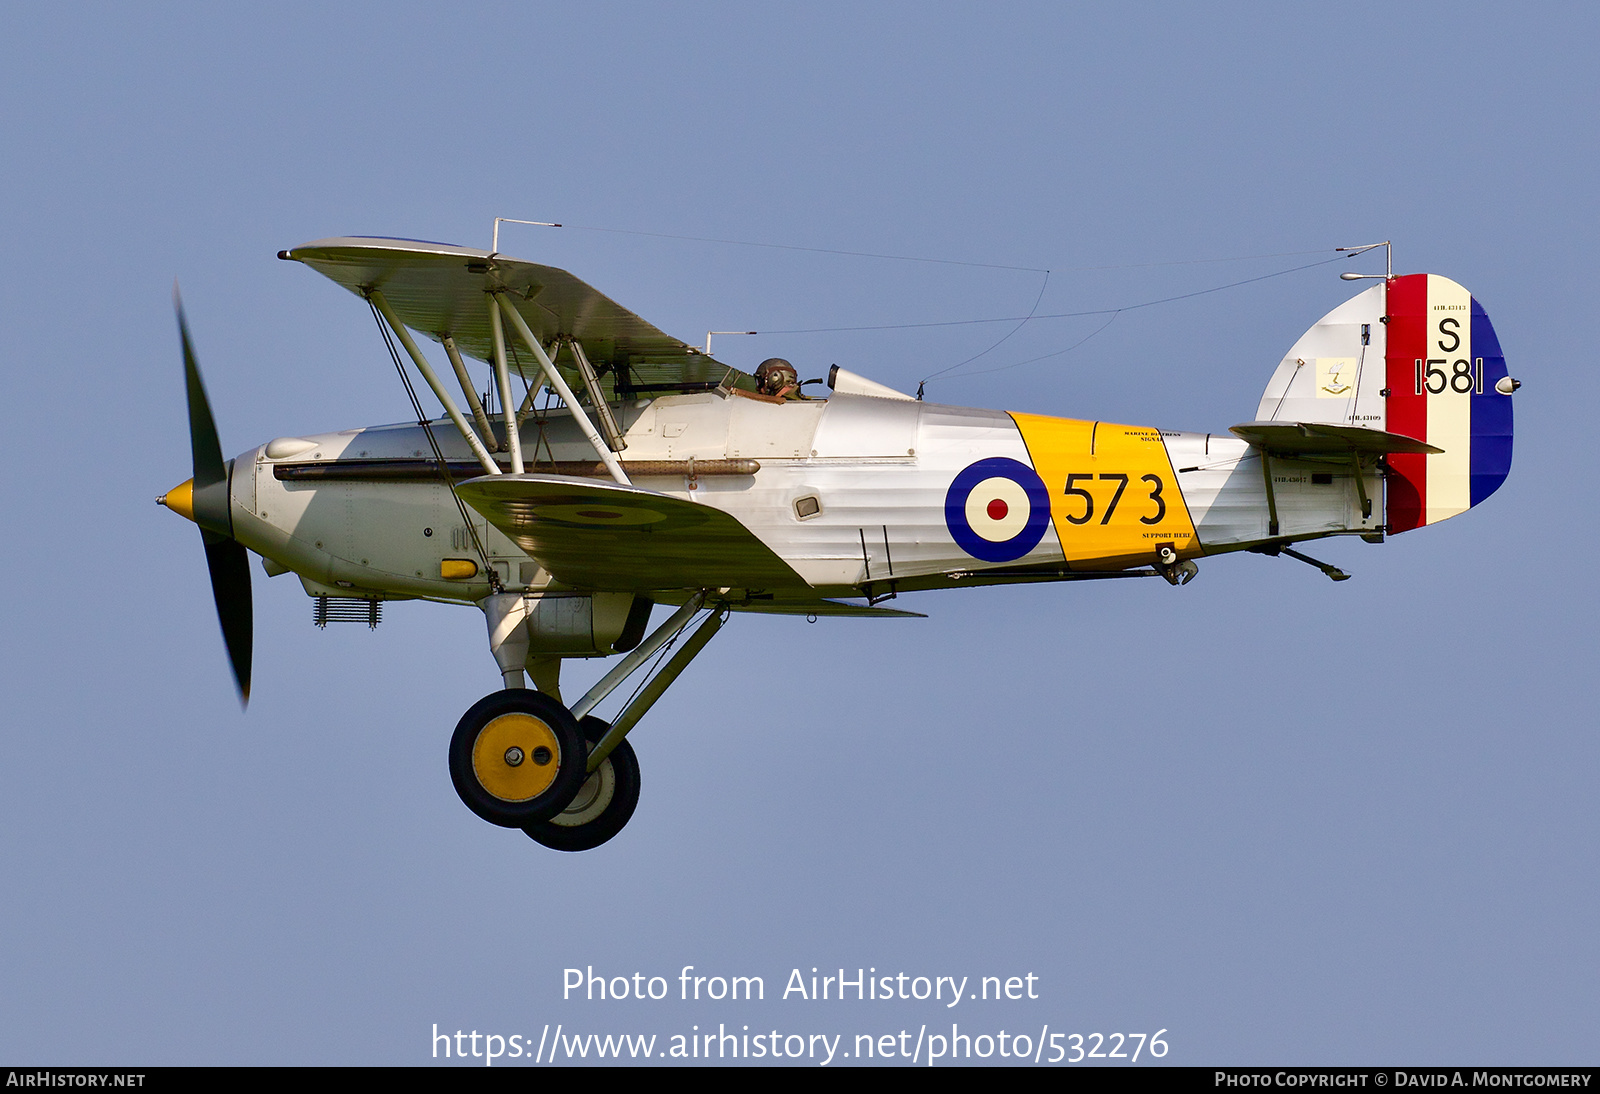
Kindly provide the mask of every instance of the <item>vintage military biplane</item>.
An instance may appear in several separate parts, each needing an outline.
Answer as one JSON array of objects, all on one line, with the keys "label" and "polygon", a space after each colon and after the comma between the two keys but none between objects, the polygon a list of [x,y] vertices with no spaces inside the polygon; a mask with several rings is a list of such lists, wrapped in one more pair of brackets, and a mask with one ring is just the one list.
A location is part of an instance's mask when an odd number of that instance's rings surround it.
[{"label": "vintage military biplane", "polygon": [[[555,849],[585,850],[621,830],[637,804],[640,772],[626,735],[734,612],[855,616],[912,615],[882,605],[900,592],[992,584],[1157,576],[1184,585],[1202,556],[1244,550],[1305,560],[1339,581],[1347,575],[1290,547],[1320,537],[1355,534],[1370,542],[1457,515],[1492,494],[1508,474],[1512,447],[1512,381],[1488,317],[1464,288],[1436,274],[1385,277],[1324,317],[1293,346],[1270,379],[1253,420],[1216,435],[931,404],[835,366],[826,397],[807,397],[792,366],[775,358],[748,375],[659,330],[565,271],[465,247],[383,238],[331,238],[284,251],[367,301],[417,411],[417,422],[277,438],[225,462],[180,308],[195,475],[158,500],[201,526],[224,638],[242,698],[250,690],[251,598],[247,551],[258,553],[269,576],[294,571],[315,603],[315,621],[378,620],[383,601],[422,597],[480,608],[503,685],[465,713],[448,748],[453,785],[473,813]],[[620,662],[570,705],[558,688],[563,659],[616,656]],[[412,333],[438,343],[460,388],[459,401]],[[642,679],[608,723],[591,712],[636,674]],[[419,402],[407,361],[445,410],[436,421]],[[466,358],[489,364],[486,393],[472,381]],[[675,609],[652,629],[656,604]]]}]

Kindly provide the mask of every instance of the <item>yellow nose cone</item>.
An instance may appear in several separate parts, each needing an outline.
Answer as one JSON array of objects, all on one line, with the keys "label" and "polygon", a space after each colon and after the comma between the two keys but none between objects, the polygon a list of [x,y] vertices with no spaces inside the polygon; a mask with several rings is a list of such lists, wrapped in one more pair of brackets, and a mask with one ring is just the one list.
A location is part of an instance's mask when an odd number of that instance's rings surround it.
[{"label": "yellow nose cone", "polygon": [[192,478],[168,491],[165,495],[158,499],[159,503],[189,520],[194,522],[193,499],[193,482]]}]

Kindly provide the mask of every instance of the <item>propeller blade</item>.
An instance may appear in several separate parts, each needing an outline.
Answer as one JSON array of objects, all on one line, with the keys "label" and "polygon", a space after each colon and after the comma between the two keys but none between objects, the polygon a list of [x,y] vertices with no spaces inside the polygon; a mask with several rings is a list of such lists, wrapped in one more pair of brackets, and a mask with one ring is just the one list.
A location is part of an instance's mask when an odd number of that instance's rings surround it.
[{"label": "propeller blade", "polygon": [[247,706],[250,692],[253,637],[253,607],[247,548],[232,538],[229,493],[229,466],[223,457],[220,442],[191,341],[176,282],[174,299],[183,353],[193,466],[192,499],[195,520],[201,529],[219,622],[242,706]]},{"label": "propeller blade", "polygon": [[243,706],[247,706],[250,692],[253,637],[253,613],[251,583],[247,550],[237,541],[203,531],[207,559],[216,607],[231,667]]},{"label": "propeller blade", "polygon": [[193,350],[179,293],[175,283],[174,300],[183,351],[195,490],[223,481],[227,474],[218,435]]}]

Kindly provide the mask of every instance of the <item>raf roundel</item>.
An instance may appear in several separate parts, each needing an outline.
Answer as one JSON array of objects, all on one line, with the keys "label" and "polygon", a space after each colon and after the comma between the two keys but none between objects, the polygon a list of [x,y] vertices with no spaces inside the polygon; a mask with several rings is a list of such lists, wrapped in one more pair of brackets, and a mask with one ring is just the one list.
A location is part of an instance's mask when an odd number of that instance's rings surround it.
[{"label": "raf roundel", "polygon": [[957,475],[946,494],[945,513],[947,527],[958,546],[968,554],[986,562],[1005,562],[1019,559],[1033,550],[1043,538],[1049,522],[1049,497],[1041,478],[1032,468],[1012,458],[996,457],[974,462]]}]

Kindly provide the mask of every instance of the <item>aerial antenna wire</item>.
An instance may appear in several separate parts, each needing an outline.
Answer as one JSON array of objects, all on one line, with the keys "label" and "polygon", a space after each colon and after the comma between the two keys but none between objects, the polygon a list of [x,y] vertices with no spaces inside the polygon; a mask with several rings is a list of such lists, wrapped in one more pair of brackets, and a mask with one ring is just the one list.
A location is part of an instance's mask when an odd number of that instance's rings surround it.
[{"label": "aerial antenna wire", "polygon": [[886,260],[1042,273],[1049,272],[1039,268],[983,262],[898,255],[817,247],[683,235],[645,231],[577,225],[552,225],[543,226],[571,228],[575,230],[724,245],[783,250]]},{"label": "aerial antenna wire", "polygon": [[982,369],[963,374],[965,376],[985,375],[1007,370],[1068,353],[1092,339],[1109,327],[1121,313],[1114,311],[1106,321],[1090,333],[1068,347],[1042,355],[1009,364],[986,369]]},{"label": "aerial antenna wire", "polygon": [[[1032,319],[1053,319],[1108,315],[1107,322],[1067,348],[997,368],[980,370],[963,375],[985,375],[1071,352],[1108,328],[1118,315],[1126,312],[1185,300],[1301,271],[1359,255],[1384,244],[1337,248],[1335,257],[1205,289],[1121,307],[1063,313],[1035,314],[1053,270],[1004,264],[910,256],[612,228],[497,218],[496,227],[502,222],[663,239],[888,260],[1041,273],[1044,279],[1038,297],[1027,315],[984,319],[812,328],[799,328],[741,332],[752,334],[800,334],[912,329],[1013,322],[1018,325],[986,350],[924,378],[918,385],[919,400],[927,382],[944,376],[994,351]],[[1059,268],[1056,272],[1088,272],[1180,266],[1326,254],[1327,248],[1310,250],[1145,263],[1119,264]]]},{"label": "aerial antenna wire", "polygon": [[959,363],[934,374],[920,382],[918,386],[918,399],[921,400],[923,388],[927,380],[960,367],[986,355],[991,352],[1013,336],[1034,316],[1047,288],[1050,274],[1047,270],[1035,301],[1028,314],[1021,319],[1011,330],[987,348]]},{"label": "aerial antenna wire", "polygon": [[[949,265],[1048,274],[1052,270],[1017,265],[880,253],[755,241],[728,239],[605,227],[516,220],[496,218],[503,222],[613,234],[621,234],[652,238],[726,245],[919,263]],[[1055,268],[1053,272],[1086,272],[1150,268],[1244,261],[1325,253],[1326,248],[1312,250],[1141,263],[1099,265]]]},{"label": "aerial antenna wire", "polygon": [[1031,314],[1022,316],[1006,316],[980,319],[933,321],[909,323],[860,325],[815,328],[767,329],[755,332],[762,335],[826,333],[932,328],[1082,317],[1136,310],[1217,292],[1343,260],[1349,256],[1340,255],[1328,259],[1192,292],[1124,306],[1062,313]]},{"label": "aerial antenna wire", "polygon": [[[1108,327],[1111,321],[1123,313],[1194,298],[1344,260],[1349,256],[1340,253],[1334,257],[1295,267],[1204,289],[1111,309],[1101,309],[1041,316],[1036,318],[1062,318],[1109,314],[1110,318],[1102,327],[1066,350],[1057,351],[1030,360],[1039,360],[1058,355],[1076,348]],[[943,376],[962,365],[958,364],[932,374],[920,382],[919,387],[936,378]],[[999,371],[1013,366],[1004,366],[1000,369],[983,371]],[[1032,361],[1017,362],[1018,366]]]}]

